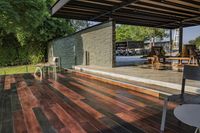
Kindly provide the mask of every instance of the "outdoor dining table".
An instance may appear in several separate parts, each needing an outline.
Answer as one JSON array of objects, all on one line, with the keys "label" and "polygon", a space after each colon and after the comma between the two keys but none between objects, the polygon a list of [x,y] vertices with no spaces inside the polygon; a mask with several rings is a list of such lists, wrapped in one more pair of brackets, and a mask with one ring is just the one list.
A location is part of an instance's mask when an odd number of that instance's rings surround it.
[{"label": "outdoor dining table", "polygon": [[161,62],[161,59],[163,63],[165,63],[167,56],[151,56],[146,58],[151,62],[152,66],[153,64]]},{"label": "outdoor dining table", "polygon": [[178,119],[182,122],[186,124],[191,126],[196,127],[195,133],[200,133],[200,105],[198,104],[185,104],[181,105],[175,108],[174,113],[175,117]]},{"label": "outdoor dining table", "polygon": [[57,79],[57,71],[56,73],[57,66],[49,63],[39,63],[41,64],[37,64],[36,67],[34,74],[35,77],[37,77],[36,74],[38,71],[40,74],[40,80],[42,80],[43,79],[45,70],[48,72],[49,75],[50,70],[48,69],[53,68],[53,75],[54,79]]},{"label": "outdoor dining table", "polygon": [[180,66],[181,65],[184,63],[181,61],[188,61],[188,64],[190,64],[190,62],[191,58],[189,57],[170,57],[165,59],[170,60],[177,60]]}]

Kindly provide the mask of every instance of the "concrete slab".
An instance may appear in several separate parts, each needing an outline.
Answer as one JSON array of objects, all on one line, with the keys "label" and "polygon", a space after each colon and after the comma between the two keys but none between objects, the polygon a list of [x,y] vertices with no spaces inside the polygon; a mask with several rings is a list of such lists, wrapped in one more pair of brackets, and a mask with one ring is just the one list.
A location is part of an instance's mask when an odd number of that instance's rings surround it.
[{"label": "concrete slab", "polygon": [[[180,93],[181,87],[182,76],[182,72],[178,72],[170,70],[156,70],[148,68],[144,69],[144,67],[142,66],[128,66],[112,68],[99,67],[95,66],[75,66],[74,69],[80,71],[93,74],[115,79],[125,82],[133,83],[137,83],[146,87],[148,87],[163,91],[169,93],[169,92],[174,93]],[[199,93],[200,95],[200,82],[187,80],[186,85],[186,91],[194,93]]]}]

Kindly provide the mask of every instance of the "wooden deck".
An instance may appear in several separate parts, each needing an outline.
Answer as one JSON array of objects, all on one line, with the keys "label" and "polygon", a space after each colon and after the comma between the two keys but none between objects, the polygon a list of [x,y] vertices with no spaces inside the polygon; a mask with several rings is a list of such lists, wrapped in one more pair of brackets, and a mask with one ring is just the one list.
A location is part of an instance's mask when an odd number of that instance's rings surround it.
[{"label": "wooden deck", "polygon": [[[161,119],[162,103],[163,101],[157,98],[143,94],[121,87],[99,81],[76,74],[70,73],[58,74],[58,80],[56,81],[50,78],[40,81],[35,80],[32,74],[16,75],[4,76],[0,77],[0,133],[13,133],[11,132],[20,133],[41,133],[39,132],[48,133],[87,133],[159,133],[160,123]],[[178,123],[177,119],[173,117],[172,111],[168,112],[166,133],[192,133],[195,129],[186,125]],[[171,102],[170,106],[171,110],[175,105]]]}]

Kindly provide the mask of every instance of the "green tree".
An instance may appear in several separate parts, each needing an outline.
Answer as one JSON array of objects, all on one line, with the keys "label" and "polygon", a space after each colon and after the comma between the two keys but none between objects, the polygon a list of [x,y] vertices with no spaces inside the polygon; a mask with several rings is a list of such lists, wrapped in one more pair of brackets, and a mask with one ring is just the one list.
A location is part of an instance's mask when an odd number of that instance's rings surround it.
[{"label": "green tree", "polygon": [[53,18],[49,12],[50,7],[56,0],[1,0],[0,3],[0,53],[1,51],[0,59],[1,65],[14,65],[16,61],[23,62],[22,60],[27,60],[24,62],[29,62],[36,63],[42,61],[43,57],[47,56],[47,51],[46,53],[48,42],[53,39],[65,36],[72,33],[76,30],[69,21],[63,19]]},{"label": "green tree", "polygon": [[193,40],[190,40],[189,43],[192,44],[193,44],[200,48],[200,36],[199,36]]},{"label": "green tree", "polygon": [[42,20],[46,9],[44,0],[1,0],[0,3],[0,22],[1,28],[5,28],[3,29],[9,32],[16,32],[19,30],[25,30],[30,31],[30,30],[35,28]]},{"label": "green tree", "polygon": [[118,25],[116,29],[116,40],[119,41],[125,41],[129,40],[140,41],[145,41],[149,40],[153,42],[151,43],[154,43],[156,37],[157,38],[164,39],[162,38],[167,36],[167,35],[164,29],[155,28],[147,27],[138,26],[124,25]]},{"label": "green tree", "polygon": [[[71,21],[63,19],[51,17],[50,11],[49,10],[52,5],[57,1],[55,0],[0,0],[0,57],[0,61],[1,65],[13,65],[17,64],[16,62],[26,63],[27,62],[36,63],[42,61],[43,57],[47,57],[47,48],[49,41],[57,38],[62,37],[89,26],[89,23],[85,21],[74,21],[76,20]],[[12,54],[12,56],[9,55]]]},{"label": "green tree", "polygon": [[28,49],[32,48],[32,51],[28,52],[29,55],[33,63],[36,63],[42,60],[44,58],[42,57],[47,57],[47,52],[48,44],[51,40],[59,38],[65,36],[74,32],[74,28],[72,27],[70,22],[67,20],[54,18],[50,17],[46,17],[46,19],[37,27],[30,33],[22,33],[18,35],[21,37],[21,41],[24,45],[28,44]]},{"label": "green tree", "polygon": [[70,20],[70,22],[72,25],[74,29],[74,31],[78,31],[89,27],[91,25],[93,25],[89,23],[91,22],[80,20]]},{"label": "green tree", "polygon": [[13,65],[17,62],[13,62],[16,61],[20,56],[20,44],[17,39],[14,33],[8,33],[2,29],[0,29],[0,54],[1,52],[0,57],[0,65]]}]

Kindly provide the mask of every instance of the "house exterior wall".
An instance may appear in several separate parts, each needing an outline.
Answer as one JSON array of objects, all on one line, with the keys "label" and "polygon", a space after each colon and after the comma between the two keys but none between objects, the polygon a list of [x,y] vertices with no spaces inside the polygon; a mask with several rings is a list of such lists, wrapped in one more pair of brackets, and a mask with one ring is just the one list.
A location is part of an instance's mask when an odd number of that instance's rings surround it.
[{"label": "house exterior wall", "polygon": [[67,37],[55,40],[49,43],[48,54],[49,63],[50,62],[52,62],[52,57],[60,57],[61,67],[66,68],[70,68],[75,65],[91,65],[95,66],[112,67],[114,66],[113,55],[114,38],[113,33],[114,24],[112,21],[105,23],[86,29],[76,33]]},{"label": "house exterior wall", "polygon": [[71,66],[75,64],[74,48],[74,44],[73,42],[74,38],[63,38],[55,41],[51,41],[53,42],[49,43],[48,58],[49,63],[52,63],[53,61],[53,57],[59,57],[61,67],[66,68],[71,68]]}]

